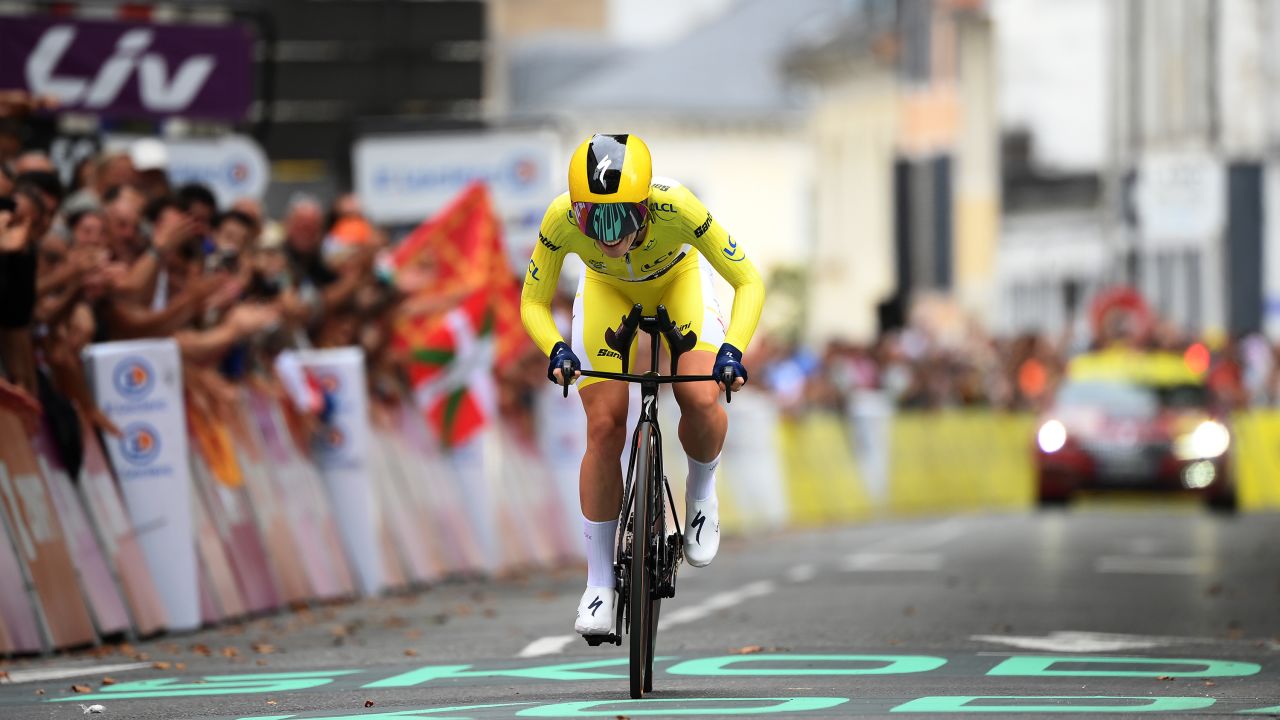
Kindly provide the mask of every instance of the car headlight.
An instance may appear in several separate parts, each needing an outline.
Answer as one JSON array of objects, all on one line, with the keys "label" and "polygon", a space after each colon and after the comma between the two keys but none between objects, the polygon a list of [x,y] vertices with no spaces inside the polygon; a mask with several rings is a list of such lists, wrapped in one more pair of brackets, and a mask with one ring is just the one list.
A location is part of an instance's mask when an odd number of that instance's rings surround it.
[{"label": "car headlight", "polygon": [[1230,446],[1230,433],[1224,425],[1214,420],[1207,420],[1202,422],[1191,432],[1175,439],[1173,450],[1175,457],[1181,460],[1216,458],[1224,454]]},{"label": "car headlight", "polygon": [[1051,454],[1057,452],[1065,446],[1067,438],[1067,433],[1064,425],[1059,420],[1049,420],[1040,427],[1037,436],[1038,446],[1044,453]]}]

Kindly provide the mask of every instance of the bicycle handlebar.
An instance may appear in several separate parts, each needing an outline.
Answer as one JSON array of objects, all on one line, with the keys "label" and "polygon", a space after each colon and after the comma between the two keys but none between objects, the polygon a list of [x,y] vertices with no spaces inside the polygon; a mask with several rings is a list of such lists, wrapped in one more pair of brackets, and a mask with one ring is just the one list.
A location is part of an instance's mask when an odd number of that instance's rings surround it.
[{"label": "bicycle handlebar", "polygon": [[[655,316],[643,316],[643,306],[637,303],[623,319],[618,329],[608,328],[605,333],[606,344],[621,355],[623,373],[584,370],[579,372],[580,376],[631,382],[652,382],[658,384],[669,384],[686,382],[709,381],[720,383],[725,389],[726,403],[731,403],[734,376],[732,369],[726,367],[719,379],[713,375],[699,376],[682,376],[677,374],[679,356],[691,350],[696,346],[697,338],[693,332],[681,333],[663,305],[657,305]],[[667,341],[671,357],[672,375],[640,374],[628,373],[631,346],[638,330],[644,330],[656,340],[661,337]],[[561,381],[564,397],[568,396],[568,390],[574,378],[570,363],[566,359],[561,366]],[[656,365],[657,350],[655,346],[654,355]]]}]

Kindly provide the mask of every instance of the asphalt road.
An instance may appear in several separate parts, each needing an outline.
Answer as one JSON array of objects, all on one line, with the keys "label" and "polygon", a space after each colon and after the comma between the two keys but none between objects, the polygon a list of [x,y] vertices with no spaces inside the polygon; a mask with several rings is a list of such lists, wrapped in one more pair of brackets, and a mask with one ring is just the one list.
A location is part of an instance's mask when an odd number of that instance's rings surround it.
[{"label": "asphalt road", "polygon": [[[665,602],[654,693],[643,701],[627,700],[626,647],[590,648],[570,634],[583,571],[575,569],[498,580],[449,583],[423,593],[284,614],[193,635],[161,638],[98,657],[77,655],[7,663],[10,682],[0,685],[0,718],[67,718],[84,716],[82,706],[102,705],[105,718],[360,718],[615,717],[762,714],[819,717],[913,713],[1038,714],[1054,712],[1126,714],[1280,714],[1280,515],[1218,516],[1192,506],[1152,508],[1084,507],[1063,512],[963,516],[866,524],[842,529],[781,533],[726,542],[712,567],[682,570],[676,599]],[[50,677],[53,672],[80,672],[76,677]]]}]

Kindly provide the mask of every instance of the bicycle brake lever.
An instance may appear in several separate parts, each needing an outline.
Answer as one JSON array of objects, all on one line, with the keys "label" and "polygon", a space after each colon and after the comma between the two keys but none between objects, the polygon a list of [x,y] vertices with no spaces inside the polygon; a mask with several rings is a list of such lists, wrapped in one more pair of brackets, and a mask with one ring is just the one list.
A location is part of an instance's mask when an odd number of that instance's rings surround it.
[{"label": "bicycle brake lever", "polygon": [[722,382],[725,388],[726,398],[726,404],[731,403],[732,393],[732,385],[734,378],[734,374],[731,368],[726,367],[722,372]]},{"label": "bicycle brake lever", "polygon": [[563,397],[567,398],[568,394],[568,390],[571,383],[572,371],[572,367],[570,361],[564,360],[561,365]]}]

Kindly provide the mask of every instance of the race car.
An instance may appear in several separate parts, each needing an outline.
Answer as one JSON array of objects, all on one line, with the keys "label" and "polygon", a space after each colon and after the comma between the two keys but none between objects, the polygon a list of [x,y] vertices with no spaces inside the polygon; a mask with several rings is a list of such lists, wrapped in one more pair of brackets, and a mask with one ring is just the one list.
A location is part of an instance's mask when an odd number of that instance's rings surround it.
[{"label": "race car", "polygon": [[1040,505],[1064,504],[1080,491],[1150,491],[1200,494],[1212,508],[1235,509],[1236,490],[1229,466],[1231,434],[1226,417],[1215,412],[1202,375],[1190,369],[1183,356],[1170,353],[1151,353],[1132,350],[1109,350],[1079,356],[1070,363],[1064,382],[1056,389],[1051,406],[1041,417],[1033,444]]}]

